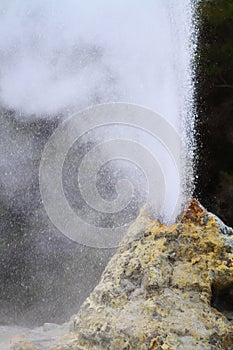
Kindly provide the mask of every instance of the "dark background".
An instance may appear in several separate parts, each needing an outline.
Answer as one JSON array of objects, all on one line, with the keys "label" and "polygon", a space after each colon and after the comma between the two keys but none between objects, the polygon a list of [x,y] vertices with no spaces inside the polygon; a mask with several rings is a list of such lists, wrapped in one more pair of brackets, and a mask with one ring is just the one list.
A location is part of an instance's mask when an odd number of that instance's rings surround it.
[{"label": "dark background", "polygon": [[196,71],[196,96],[198,120],[197,121],[197,142],[198,150],[196,158],[197,162],[196,173],[198,176],[196,187],[195,195],[207,209],[213,212],[225,221],[228,225],[233,226],[233,213],[232,209],[233,201],[233,0],[205,0],[200,2],[198,6],[199,28],[199,41],[195,59]]}]

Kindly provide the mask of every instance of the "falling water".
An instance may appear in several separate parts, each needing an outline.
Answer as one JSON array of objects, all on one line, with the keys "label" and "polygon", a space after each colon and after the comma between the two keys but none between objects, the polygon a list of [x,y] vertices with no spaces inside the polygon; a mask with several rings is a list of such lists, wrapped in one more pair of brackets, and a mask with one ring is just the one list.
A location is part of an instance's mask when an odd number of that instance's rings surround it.
[{"label": "falling water", "polygon": [[[188,144],[189,153],[185,157],[192,158],[192,135],[187,135],[184,129],[193,125],[193,111],[192,106],[193,98],[191,62],[193,47],[191,43],[193,36],[192,18],[193,14],[192,1],[182,0],[175,3],[171,0],[146,1],[142,6],[141,1],[119,1],[115,2],[101,1],[87,1],[83,4],[74,0],[65,5],[63,1],[49,2],[39,0],[32,3],[26,0],[22,2],[14,2],[2,1],[0,8],[0,24],[1,34],[0,41],[1,87],[0,102],[3,107],[15,111],[19,119],[51,118],[57,114],[65,117],[86,107],[100,103],[118,101],[138,104],[156,111],[171,123]],[[190,194],[192,190],[191,186],[185,189]],[[186,178],[193,178],[190,172]],[[9,178],[9,187],[13,186]]]},{"label": "falling water", "polygon": [[[0,161],[1,175],[2,201],[16,212],[30,213],[29,207],[33,206],[34,194],[26,195],[24,190],[38,177],[38,164],[34,168],[33,157],[37,157],[49,136],[45,134],[40,138],[23,126],[43,124],[55,121],[62,122],[73,113],[98,104],[113,102],[123,102],[143,106],[158,113],[175,129],[183,143],[181,154],[183,155],[182,184],[183,201],[193,193],[193,178],[192,165],[194,148],[193,129],[194,123],[193,100],[193,83],[192,60],[195,43],[195,31],[193,23],[194,11],[193,1],[189,0],[148,0],[143,2],[138,0],[98,1],[89,0],[83,1],[71,0],[67,2],[61,0],[57,1],[35,0],[12,1],[2,0],[0,6],[0,104],[4,115],[1,132],[1,151],[4,155]],[[164,168],[168,178],[168,196],[164,211],[169,210],[169,198],[176,196],[177,191],[174,173],[165,164]],[[20,126],[11,139],[11,119],[6,117],[9,110],[13,114],[15,122]],[[153,154],[155,147],[150,145],[144,134],[133,136],[140,141],[146,141]],[[99,137],[94,133],[83,139],[84,144]],[[73,178],[68,171],[64,183]],[[130,129],[126,128],[122,131],[132,137]],[[121,131],[116,129],[110,132],[111,135]],[[161,154],[154,154],[155,158],[161,158]],[[127,166],[125,171],[130,172]]]}]

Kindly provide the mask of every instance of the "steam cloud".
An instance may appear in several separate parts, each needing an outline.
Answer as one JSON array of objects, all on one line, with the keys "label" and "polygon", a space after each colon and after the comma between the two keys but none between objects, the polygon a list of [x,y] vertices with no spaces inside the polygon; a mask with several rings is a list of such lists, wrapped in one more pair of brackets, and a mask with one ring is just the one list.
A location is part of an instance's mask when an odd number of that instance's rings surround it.
[{"label": "steam cloud", "polygon": [[20,115],[39,117],[60,114],[67,115],[84,107],[103,102],[122,101],[140,104],[155,110],[165,117],[177,127],[179,126],[179,116],[183,107],[187,89],[185,85],[190,84],[190,53],[188,47],[191,16],[189,1],[181,1],[175,4],[173,0],[148,0],[143,3],[139,0],[118,1],[94,0],[81,1],[73,0],[66,1],[60,0],[34,0],[12,1],[2,0],[0,6],[0,102],[2,106],[16,110]]}]

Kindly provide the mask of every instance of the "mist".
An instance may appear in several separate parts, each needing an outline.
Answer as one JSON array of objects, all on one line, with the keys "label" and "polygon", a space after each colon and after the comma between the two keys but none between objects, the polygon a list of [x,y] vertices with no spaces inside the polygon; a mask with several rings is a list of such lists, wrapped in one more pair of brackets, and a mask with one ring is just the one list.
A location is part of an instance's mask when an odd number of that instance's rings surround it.
[{"label": "mist", "polygon": [[[146,0],[141,7],[141,1],[94,1],[88,0],[84,2],[72,0],[65,3],[63,1],[26,0],[22,1],[2,1],[0,5],[0,101],[2,106],[17,111],[20,117],[31,118],[46,117],[61,114],[65,116],[91,105],[105,102],[122,101],[140,104],[157,111],[170,121],[174,126],[179,127],[181,112],[184,108],[184,101],[188,94],[187,88],[190,84],[190,25],[192,13],[189,2],[179,1],[174,5],[174,1]],[[182,18],[185,11],[186,21]]]}]

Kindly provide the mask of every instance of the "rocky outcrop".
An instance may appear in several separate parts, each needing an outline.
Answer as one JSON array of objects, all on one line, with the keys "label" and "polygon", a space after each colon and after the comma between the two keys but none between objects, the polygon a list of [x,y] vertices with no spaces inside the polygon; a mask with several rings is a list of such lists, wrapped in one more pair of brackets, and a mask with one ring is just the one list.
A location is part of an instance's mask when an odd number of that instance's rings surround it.
[{"label": "rocky outcrop", "polygon": [[232,230],[226,226],[213,215],[205,211],[196,200],[192,200],[176,224],[168,227],[152,220],[143,212],[128,232],[117,252],[112,258],[105,271],[99,284],[83,305],[74,320],[69,334],[52,347],[53,350],[177,350],[206,349],[231,350],[233,346],[233,259]]}]

